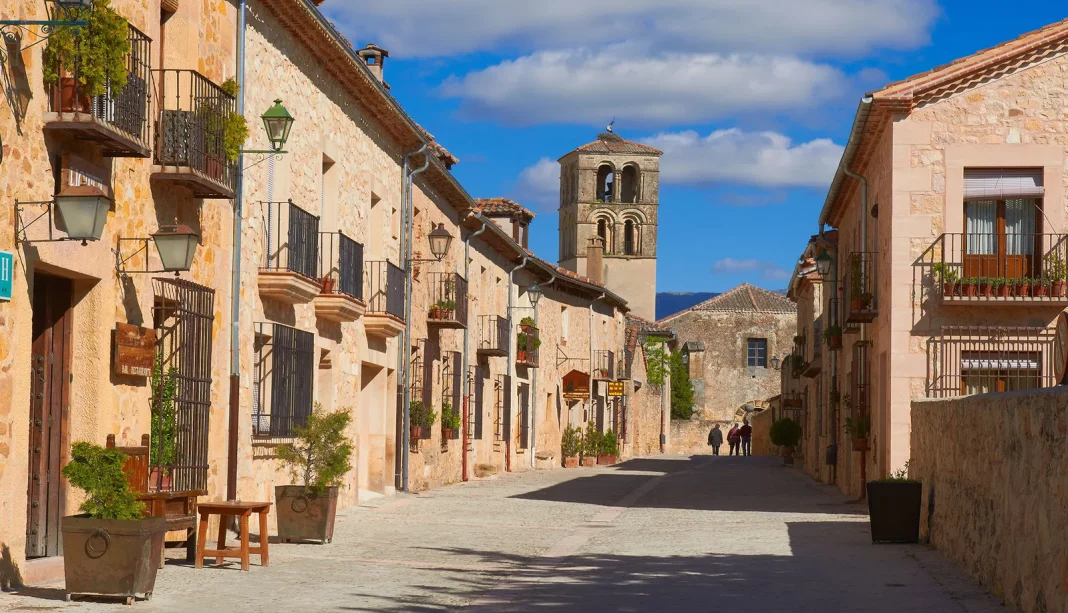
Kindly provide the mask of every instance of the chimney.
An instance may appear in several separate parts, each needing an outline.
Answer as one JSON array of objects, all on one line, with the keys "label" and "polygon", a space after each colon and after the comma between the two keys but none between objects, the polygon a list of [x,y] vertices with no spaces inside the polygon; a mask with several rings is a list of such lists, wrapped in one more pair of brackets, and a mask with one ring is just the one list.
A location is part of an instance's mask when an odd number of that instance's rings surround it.
[{"label": "chimney", "polygon": [[599,284],[603,283],[603,265],[604,243],[602,238],[598,236],[590,237],[587,249],[586,276],[592,281]]},{"label": "chimney", "polygon": [[358,55],[365,63],[373,75],[388,89],[388,85],[384,82],[384,59],[389,56],[389,52],[371,43],[358,51]]}]

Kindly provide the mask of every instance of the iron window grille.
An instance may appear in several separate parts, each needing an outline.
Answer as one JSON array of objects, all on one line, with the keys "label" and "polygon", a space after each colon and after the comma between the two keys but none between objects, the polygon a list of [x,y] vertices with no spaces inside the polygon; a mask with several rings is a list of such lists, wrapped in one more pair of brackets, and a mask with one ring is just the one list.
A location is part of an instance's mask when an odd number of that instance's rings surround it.
[{"label": "iron window grille", "polygon": [[483,422],[485,378],[483,369],[477,366],[470,366],[469,373],[469,381],[470,389],[468,390],[469,406],[469,418],[470,426],[468,430],[471,434],[469,436],[479,440],[483,438]]},{"label": "iron window grille", "polygon": [[593,353],[593,378],[610,380],[615,378],[615,370],[616,364],[614,352],[610,350],[595,350]]},{"label": "iron window grille", "polygon": [[[55,113],[86,113],[120,133],[147,153],[149,140],[148,119],[150,97],[151,61],[151,39],[132,25],[128,25],[128,40],[130,44],[130,52],[125,59],[127,70],[127,82],[121,90],[107,82],[105,93],[90,98],[84,90],[82,66],[78,64],[61,66],[70,75],[61,77],[49,96],[49,110]],[[113,157],[142,156],[140,152],[108,140],[103,146],[106,153]],[[80,27],[73,32],[78,45],[93,47],[97,43],[90,37],[83,41]]]},{"label": "iron window grille", "polygon": [[1063,301],[1063,265],[1068,262],[1068,236],[1061,234],[1007,231],[1003,232],[983,233],[979,232],[942,234],[926,255],[924,265],[930,267],[930,276],[935,295],[950,301],[980,298],[1020,301]]},{"label": "iron window grille", "polygon": [[511,376],[502,374],[495,377],[494,382],[494,440],[497,442],[503,442],[508,435],[510,428],[511,398]]},{"label": "iron window grille", "polygon": [[272,271],[286,271],[299,274],[310,279],[316,279],[319,271],[319,217],[311,214],[290,201],[284,202],[267,202],[261,203],[266,209],[265,238],[266,250],[263,270]]},{"label": "iron window grille", "polygon": [[846,323],[865,323],[873,321],[878,314],[877,269],[878,253],[873,251],[852,252],[849,259],[849,267],[845,279],[845,288],[848,293]]},{"label": "iron window grille", "polygon": [[[449,404],[453,415],[462,417],[462,396],[463,384],[462,355],[459,351],[446,352],[442,367],[442,412],[446,410],[445,405]],[[459,438],[460,434],[458,429],[453,432],[453,439]]]},{"label": "iron window grille", "polygon": [[[853,346],[853,352],[850,376],[851,380],[850,417],[853,423],[859,423],[862,417],[870,416],[872,407],[871,402],[872,380],[870,358],[871,341],[856,341]],[[859,439],[854,432],[853,437],[855,445]]]},{"label": "iron window grille", "polygon": [[1055,331],[1049,328],[1033,327],[948,326],[941,328],[938,335],[929,339],[931,359],[926,396],[935,398],[961,396],[982,393],[1028,390],[1053,386],[1057,384],[1053,359],[1054,353]]},{"label": "iron window grille", "polygon": [[429,308],[428,319],[430,323],[451,323],[461,326],[466,326],[468,322],[468,285],[467,280],[457,273],[447,272],[443,273],[430,273],[428,278],[429,286]]},{"label": "iron window grille", "polygon": [[320,260],[318,277],[321,284],[323,293],[343,294],[359,300],[363,300],[363,245],[350,238],[341,232],[319,232],[319,248]]},{"label": "iron window grille", "polygon": [[[150,467],[162,469],[156,474],[170,473],[172,490],[207,490],[209,429],[212,377],[211,367],[214,290],[182,279],[153,278],[154,299],[153,318],[157,333],[156,354],[152,380],[152,433],[150,439]],[[149,487],[160,489],[162,480]]]},{"label": "iron window grille", "polygon": [[478,352],[485,355],[507,356],[509,349],[509,323],[506,318],[494,315],[479,315],[479,325]]},{"label": "iron window grille", "polygon": [[280,324],[263,322],[256,324],[253,394],[253,432],[256,437],[289,438],[295,436],[295,428],[304,426],[313,409],[313,379],[316,363],[313,333]]},{"label": "iron window grille", "polygon": [[527,383],[520,383],[517,388],[519,411],[518,418],[519,420],[516,439],[517,449],[528,449],[529,439],[530,401],[530,385]]},{"label": "iron window grille", "polygon": [[370,261],[365,264],[366,292],[367,300],[367,312],[374,314],[386,314],[404,320],[404,293],[405,277],[403,269],[388,261]]},{"label": "iron window grille", "polygon": [[232,191],[236,190],[237,165],[226,157],[224,142],[224,127],[231,114],[236,112],[236,99],[196,70],[176,69],[152,70],[159,84],[160,102],[155,127],[155,161],[156,165],[186,167]]}]

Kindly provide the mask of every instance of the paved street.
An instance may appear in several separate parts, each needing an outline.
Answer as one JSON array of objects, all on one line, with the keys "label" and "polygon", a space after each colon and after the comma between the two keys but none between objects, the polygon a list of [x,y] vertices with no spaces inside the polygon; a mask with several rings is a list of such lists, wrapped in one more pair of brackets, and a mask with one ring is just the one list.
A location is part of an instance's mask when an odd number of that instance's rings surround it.
[{"label": "paved street", "polygon": [[[863,509],[772,458],[695,457],[641,458],[615,467],[515,474],[448,487],[425,494],[382,499],[378,505],[349,510],[339,520],[333,545],[277,545],[271,548],[271,566],[242,573],[235,564],[196,571],[175,559],[160,573],[154,599],[134,605],[141,612],[440,611],[462,608],[482,612],[525,611],[801,611],[942,612],[1005,611],[936,552],[921,546],[871,545]],[[130,611],[118,604],[64,603],[60,586],[0,596],[0,611]]]}]

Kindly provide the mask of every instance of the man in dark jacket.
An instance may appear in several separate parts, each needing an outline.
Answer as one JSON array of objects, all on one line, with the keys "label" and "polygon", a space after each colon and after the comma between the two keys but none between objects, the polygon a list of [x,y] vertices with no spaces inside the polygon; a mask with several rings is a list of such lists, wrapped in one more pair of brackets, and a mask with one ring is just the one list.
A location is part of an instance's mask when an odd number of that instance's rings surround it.
[{"label": "man in dark jacket", "polygon": [[719,450],[723,442],[723,434],[718,423],[716,424],[711,431],[708,438],[708,444],[712,447],[713,455],[719,455]]},{"label": "man in dark jacket", "polygon": [[751,446],[752,428],[746,418],[743,422],[743,426],[739,429],[738,433],[741,441],[742,456],[751,456]]},{"label": "man in dark jacket", "polygon": [[738,455],[739,448],[740,444],[739,429],[737,425],[734,425],[728,433],[727,436],[727,441],[729,445],[729,455]]}]

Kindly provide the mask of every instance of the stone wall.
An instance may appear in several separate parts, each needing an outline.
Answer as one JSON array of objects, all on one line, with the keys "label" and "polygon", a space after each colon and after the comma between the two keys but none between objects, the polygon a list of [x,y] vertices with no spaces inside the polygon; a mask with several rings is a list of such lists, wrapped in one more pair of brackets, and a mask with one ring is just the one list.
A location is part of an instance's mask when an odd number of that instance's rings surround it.
[{"label": "stone wall", "polygon": [[720,449],[720,454],[726,454],[730,451],[725,436],[732,426],[733,422],[701,419],[694,418],[689,420],[672,419],[670,423],[670,434],[668,451],[672,453],[687,454],[713,454],[713,449],[708,444],[708,437],[714,426],[718,423],[723,433],[724,442]]},{"label": "stone wall", "polygon": [[750,418],[750,423],[753,429],[752,446],[752,455],[780,455],[779,447],[772,445],[770,435],[770,428],[773,421],[773,411],[769,409],[758,413],[753,414]]},{"label": "stone wall", "polygon": [[921,535],[1017,611],[1033,612],[1068,610],[1068,549],[1062,545],[1068,530],[1068,488],[1068,392],[1061,388],[1022,393],[993,394],[943,400],[917,400],[912,403],[912,424],[910,476],[923,481]]}]

